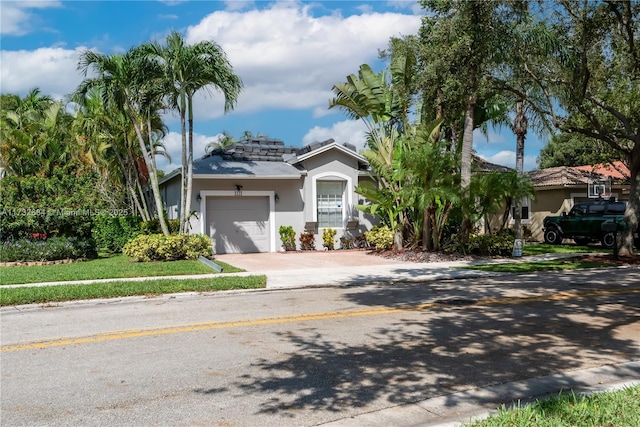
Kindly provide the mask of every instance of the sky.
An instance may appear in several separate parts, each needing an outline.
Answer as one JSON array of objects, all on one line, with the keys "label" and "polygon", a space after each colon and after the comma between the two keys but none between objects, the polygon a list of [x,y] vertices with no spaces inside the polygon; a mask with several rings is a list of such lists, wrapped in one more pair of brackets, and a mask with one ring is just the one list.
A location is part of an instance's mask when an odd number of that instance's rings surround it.
[{"label": "sky", "polygon": [[[225,114],[221,93],[197,95],[194,107],[194,157],[204,155],[206,145],[220,137],[224,130],[239,139],[245,131],[284,141],[286,145],[299,147],[331,138],[340,143],[349,142],[362,149],[365,139],[365,128],[362,122],[351,120],[337,109],[327,109],[333,84],[345,81],[348,74],[356,74],[361,64],[368,63],[377,71],[386,66],[379,58],[379,51],[387,47],[390,37],[417,34],[423,12],[416,1],[395,0],[383,1],[246,1],[242,0],[214,1],[153,0],[139,1],[12,1],[0,0],[0,92],[24,96],[31,88],[39,88],[43,93],[60,99],[73,92],[83,78],[77,69],[78,56],[84,51],[94,50],[104,54],[124,53],[132,47],[151,41],[163,42],[171,31],[179,31],[189,44],[212,39],[226,52],[235,73],[242,79],[244,87],[234,110]],[[515,168],[515,136],[506,129],[490,129],[485,136],[477,131],[474,138],[474,148],[480,157],[495,163]],[[170,130],[163,142],[174,162],[158,159],[158,166],[168,172],[180,166],[179,122],[176,113],[167,113],[164,118]],[[535,169],[537,156],[547,141],[530,133],[525,144],[525,170]]]}]

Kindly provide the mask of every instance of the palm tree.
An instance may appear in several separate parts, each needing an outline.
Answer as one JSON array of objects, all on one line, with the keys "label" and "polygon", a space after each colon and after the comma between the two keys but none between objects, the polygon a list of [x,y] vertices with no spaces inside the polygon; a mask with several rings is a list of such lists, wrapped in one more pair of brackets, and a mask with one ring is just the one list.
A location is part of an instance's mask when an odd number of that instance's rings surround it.
[{"label": "palm tree", "polygon": [[[133,126],[145,167],[149,177],[149,183],[155,200],[156,210],[163,234],[168,235],[169,231],[165,220],[163,207],[153,155],[147,144],[148,130],[145,126],[149,121],[153,110],[157,112],[157,103],[151,102],[156,96],[156,88],[152,86],[159,70],[139,55],[133,49],[124,54],[112,55],[105,55],[88,50],[83,52],[80,56],[78,67],[85,79],[79,86],[76,91],[79,97],[84,97],[90,89],[96,88],[100,94],[108,108],[122,109],[125,113]],[[86,78],[89,71],[93,72],[97,76]]]},{"label": "palm tree", "polygon": [[[190,228],[188,222],[190,216],[193,174],[193,96],[202,89],[211,94],[214,89],[222,92],[225,100],[225,112],[233,109],[242,88],[241,79],[233,73],[233,69],[221,47],[213,41],[202,41],[193,45],[187,45],[181,34],[174,31],[167,36],[165,47],[155,42],[140,46],[138,50],[149,60],[159,65],[162,71],[162,75],[159,80],[171,108],[177,110],[180,117],[182,141],[182,187],[181,210],[181,231],[187,234]],[[186,124],[188,120],[188,133]]]}]

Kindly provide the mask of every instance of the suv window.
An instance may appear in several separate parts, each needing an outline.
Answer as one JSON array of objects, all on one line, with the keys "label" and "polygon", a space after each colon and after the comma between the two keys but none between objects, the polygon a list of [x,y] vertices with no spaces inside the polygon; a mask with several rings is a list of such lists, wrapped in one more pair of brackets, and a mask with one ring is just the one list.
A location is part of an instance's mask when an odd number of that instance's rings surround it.
[{"label": "suv window", "polygon": [[603,214],[605,210],[605,206],[603,205],[590,205],[589,208],[589,213],[594,214]]},{"label": "suv window", "polygon": [[620,214],[618,215],[624,214],[624,213],[626,209],[626,203],[624,202],[613,202],[608,205],[608,210],[607,208],[608,213],[613,214]]}]

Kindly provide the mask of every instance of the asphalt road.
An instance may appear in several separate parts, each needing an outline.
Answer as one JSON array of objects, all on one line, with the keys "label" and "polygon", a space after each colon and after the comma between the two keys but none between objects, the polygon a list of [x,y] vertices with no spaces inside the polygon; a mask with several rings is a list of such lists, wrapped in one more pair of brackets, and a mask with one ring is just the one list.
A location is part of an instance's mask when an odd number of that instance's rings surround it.
[{"label": "asphalt road", "polygon": [[640,269],[628,268],[447,281],[418,284],[184,295],[59,304],[50,306],[8,307],[1,308],[1,424],[9,426],[200,426],[309,426],[467,389],[586,368],[640,359]]}]

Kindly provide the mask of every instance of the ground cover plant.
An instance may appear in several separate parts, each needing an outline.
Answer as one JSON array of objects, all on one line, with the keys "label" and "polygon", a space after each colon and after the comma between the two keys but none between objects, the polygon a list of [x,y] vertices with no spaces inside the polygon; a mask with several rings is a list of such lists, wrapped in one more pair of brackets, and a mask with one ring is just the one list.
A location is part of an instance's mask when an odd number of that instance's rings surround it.
[{"label": "ground cover plant", "polygon": [[[32,283],[56,281],[66,281],[100,279],[146,277],[218,273],[197,260],[189,260],[165,262],[136,263],[130,262],[126,255],[118,255],[104,255],[97,259],[77,263],[36,266],[26,266],[0,267],[0,285]],[[228,273],[245,271],[218,261],[214,261],[223,267],[223,272]]]},{"label": "ground cover plant", "polygon": [[532,427],[589,426],[640,426],[640,384],[623,390],[586,395],[582,395],[571,392],[563,392],[556,396],[546,399],[537,401],[531,405],[519,405],[510,409],[500,408],[497,414],[492,415],[487,419],[468,424],[469,427],[527,426]]},{"label": "ground cover plant", "polygon": [[113,298],[131,296],[146,296],[185,292],[203,292],[262,288],[266,287],[266,276],[261,275],[243,277],[231,276],[221,276],[213,278],[175,280],[176,279],[155,279],[144,281],[133,281],[111,282],[97,284],[79,285],[62,285],[56,286],[4,288],[0,294],[0,306],[4,306],[37,303],[45,303],[102,298]]},{"label": "ground cover plant", "polygon": [[90,258],[95,258],[97,255],[95,243],[91,238],[84,238],[61,236],[46,238],[46,235],[37,233],[28,239],[20,239],[2,242],[0,246],[0,262],[31,261],[47,261],[67,259]]},{"label": "ground cover plant", "polygon": [[602,248],[600,245],[595,245],[591,246],[587,245],[577,245],[573,244],[561,245],[554,245],[543,243],[538,243],[526,242],[523,249],[523,255],[555,254],[576,253],[590,253],[594,252],[601,253],[610,253],[613,251]]}]

